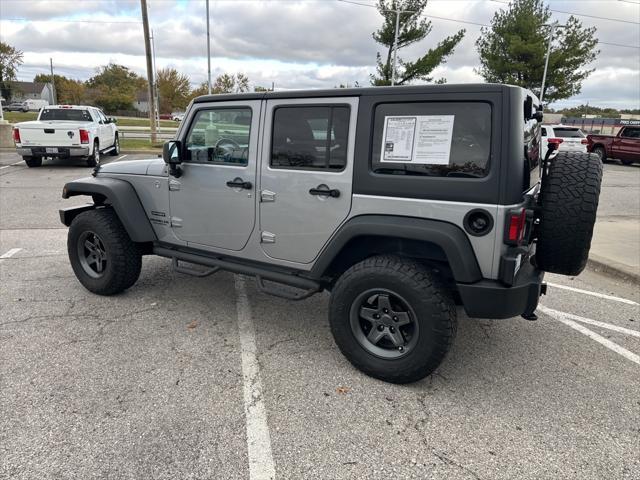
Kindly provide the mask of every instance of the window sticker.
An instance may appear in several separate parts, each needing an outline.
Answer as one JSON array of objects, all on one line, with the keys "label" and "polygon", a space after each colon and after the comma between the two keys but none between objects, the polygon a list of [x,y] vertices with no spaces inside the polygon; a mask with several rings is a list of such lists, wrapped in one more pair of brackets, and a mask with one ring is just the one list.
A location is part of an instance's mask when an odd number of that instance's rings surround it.
[{"label": "window sticker", "polygon": [[404,163],[438,165],[448,165],[450,161],[450,153],[455,115],[425,115],[423,116],[385,116],[381,157],[382,162]]}]

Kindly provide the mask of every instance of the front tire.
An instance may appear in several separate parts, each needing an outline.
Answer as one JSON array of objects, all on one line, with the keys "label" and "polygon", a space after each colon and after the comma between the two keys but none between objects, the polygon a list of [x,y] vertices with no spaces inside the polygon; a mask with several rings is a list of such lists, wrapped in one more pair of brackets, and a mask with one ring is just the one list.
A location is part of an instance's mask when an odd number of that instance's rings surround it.
[{"label": "front tire", "polygon": [[369,258],[349,268],[338,280],[332,290],[329,313],[330,327],[336,343],[344,355],[356,368],[373,377],[393,383],[410,383],[421,379],[430,374],[441,364],[452,344],[456,331],[456,315],[454,303],[445,290],[438,287],[427,269],[413,260],[400,257],[383,255]]},{"label": "front tire", "polygon": [[73,220],[69,229],[67,246],[71,265],[80,283],[91,292],[102,295],[111,295],[119,293],[134,285],[140,274],[142,256],[138,247],[130,238],[114,211],[109,208],[99,208],[81,213]]},{"label": "front tire", "polygon": [[99,165],[100,163],[100,159],[101,153],[100,155],[99,143],[97,139],[94,143],[94,146],[92,154],[87,158],[87,165],[90,167],[95,167]]},{"label": "front tire", "polygon": [[42,157],[28,156],[23,156],[23,159],[28,167],[30,168],[39,167],[42,165],[42,161],[43,161]]}]

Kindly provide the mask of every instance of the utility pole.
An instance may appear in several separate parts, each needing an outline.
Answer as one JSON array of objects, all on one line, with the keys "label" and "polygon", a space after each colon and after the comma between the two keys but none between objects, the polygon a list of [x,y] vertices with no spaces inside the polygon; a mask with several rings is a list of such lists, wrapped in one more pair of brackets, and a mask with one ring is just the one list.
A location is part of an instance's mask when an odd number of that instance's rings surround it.
[{"label": "utility pole", "polygon": [[206,15],[207,37],[207,51],[208,73],[208,83],[207,81],[208,89],[208,94],[211,95],[211,67],[210,44],[210,30],[209,7],[209,0],[206,0]]},{"label": "utility pole", "polygon": [[154,85],[156,106],[157,106],[155,119],[158,131],[160,131],[160,116],[159,109],[160,111],[159,95],[159,91],[157,77],[157,66],[155,50],[155,35],[153,29],[151,31],[151,40],[153,64],[153,68],[156,81]]},{"label": "utility pole", "polygon": [[395,13],[395,31],[394,42],[393,51],[394,49],[393,56],[392,72],[391,85],[393,86],[395,85],[396,75],[396,70],[397,54],[398,46],[399,24],[400,10],[396,8]]},{"label": "utility pole", "polygon": [[52,62],[52,58],[50,58],[50,67],[51,75],[52,95],[52,99],[53,105],[57,104],[57,94],[55,86],[55,79],[54,75]]},{"label": "utility pole", "polygon": [[148,83],[149,117],[151,130],[151,143],[157,143],[157,133],[155,121],[156,104],[154,94],[154,75],[152,61],[152,55],[150,43],[150,36],[148,20],[147,5],[147,0],[141,0],[141,5],[143,28],[144,33],[145,49],[147,71]]},{"label": "utility pole", "polygon": [[559,25],[557,21],[552,24],[545,24],[546,27],[550,27],[549,36],[548,46],[545,59],[545,62],[540,95],[540,103],[543,104],[544,91],[545,87],[548,65],[550,54],[551,45],[553,40],[554,33],[556,28],[565,28],[565,25]]}]

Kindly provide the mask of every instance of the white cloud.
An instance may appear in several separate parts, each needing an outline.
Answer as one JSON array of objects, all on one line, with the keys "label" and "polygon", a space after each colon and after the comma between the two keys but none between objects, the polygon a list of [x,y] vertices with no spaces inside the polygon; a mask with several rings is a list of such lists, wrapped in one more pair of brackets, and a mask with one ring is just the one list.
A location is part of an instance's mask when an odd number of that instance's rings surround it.
[{"label": "white cloud", "polygon": [[[356,6],[331,0],[279,1],[211,0],[212,54],[213,73],[243,71],[255,84],[269,85],[273,80],[278,88],[324,88],[357,81],[366,86],[375,67],[375,53],[380,49],[370,36],[380,25],[381,18],[376,9]],[[51,56],[59,73],[83,79],[90,77],[97,67],[111,61],[123,64],[144,75],[145,65],[138,0],[54,1],[2,0],[2,18],[0,22],[0,38],[24,51],[25,64],[20,68],[19,77],[26,80],[46,71]],[[206,80],[205,1],[169,0],[148,0],[151,23],[155,36],[158,67],[173,66],[187,73],[195,85]],[[625,107],[638,107],[640,92],[640,50],[602,44],[600,57],[590,66],[596,70],[583,84],[582,93],[557,105],[589,102],[595,105]],[[478,64],[475,42],[480,32],[479,26],[432,18],[433,32],[424,40],[402,51],[401,55],[407,59],[414,58],[446,36],[464,28],[467,34],[452,56],[433,73],[434,78],[446,77],[449,83],[482,81],[474,71]],[[498,9],[506,6],[498,2],[474,0],[432,0],[426,8],[427,15],[487,24]],[[550,2],[551,8],[598,16],[631,20],[640,18],[640,7],[629,3],[607,1],[575,2],[558,0]],[[598,36],[602,41],[638,46],[640,37],[640,25],[582,17],[584,25],[598,27]],[[553,17],[562,22],[569,16],[556,12]],[[87,20],[118,23],[83,23],[78,21]],[[359,0],[372,5],[374,0]]]}]

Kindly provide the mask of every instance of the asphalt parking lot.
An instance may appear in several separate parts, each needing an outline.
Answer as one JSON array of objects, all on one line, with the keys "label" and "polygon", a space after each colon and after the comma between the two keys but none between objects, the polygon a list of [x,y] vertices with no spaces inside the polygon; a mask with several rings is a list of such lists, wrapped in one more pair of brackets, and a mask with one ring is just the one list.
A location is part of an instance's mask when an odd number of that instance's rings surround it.
[{"label": "asphalt parking lot", "polygon": [[[0,479],[106,478],[281,479],[403,478],[500,479],[640,479],[640,292],[637,285],[588,271],[575,279],[548,274],[549,291],[534,323],[519,318],[497,321],[470,319],[459,310],[458,336],[452,351],[435,375],[408,386],[390,385],[362,375],[341,356],[331,337],[326,316],[327,296],[318,295],[302,302],[290,302],[261,294],[249,279],[223,273],[196,279],[172,271],[169,260],[145,256],[140,281],[121,296],[101,297],[88,293],[76,280],[66,255],[66,228],[59,223],[57,208],[86,202],[81,198],[61,199],[62,184],[91,172],[80,163],[46,162],[42,168],[28,169],[13,152],[1,151],[0,166]],[[601,198],[601,208],[615,208],[615,188]],[[621,172],[629,167],[607,164],[604,173]]]}]

